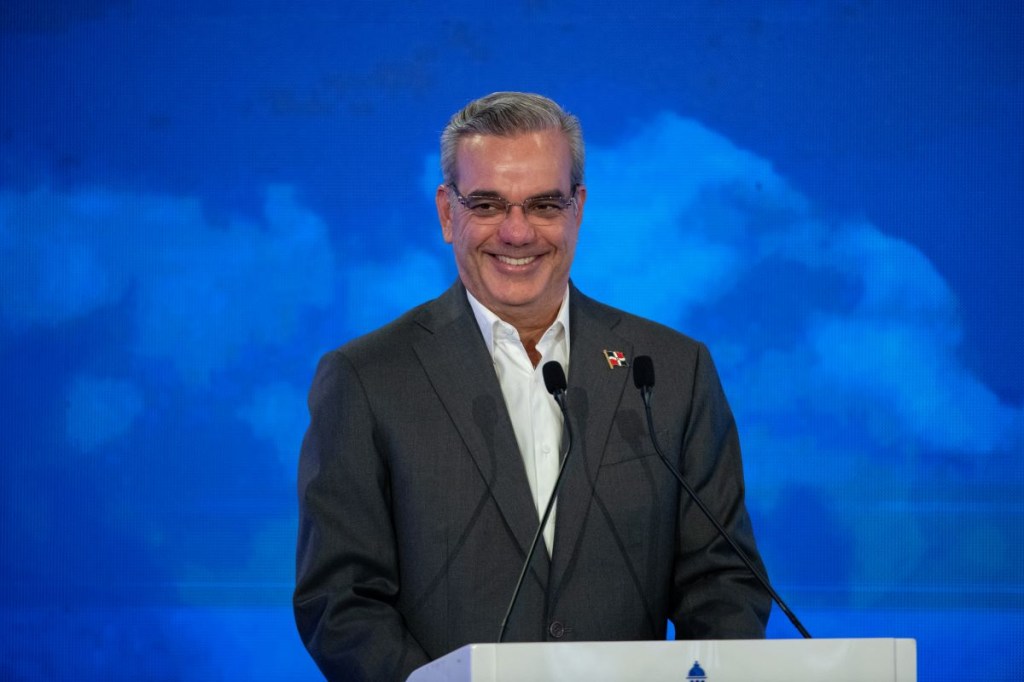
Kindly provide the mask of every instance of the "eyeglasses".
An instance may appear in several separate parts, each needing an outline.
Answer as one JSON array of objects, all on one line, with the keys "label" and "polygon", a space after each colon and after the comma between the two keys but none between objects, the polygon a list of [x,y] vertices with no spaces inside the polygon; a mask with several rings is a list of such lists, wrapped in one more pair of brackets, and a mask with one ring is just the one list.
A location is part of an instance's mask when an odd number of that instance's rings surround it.
[{"label": "eyeglasses", "polygon": [[576,186],[573,187],[569,198],[560,195],[532,197],[520,202],[512,202],[497,194],[463,196],[453,182],[447,185],[453,191],[456,199],[467,210],[477,223],[486,225],[499,223],[506,219],[514,205],[522,209],[528,222],[540,226],[554,224],[561,220],[569,207],[573,207],[573,215],[577,215],[578,207],[576,196]]}]

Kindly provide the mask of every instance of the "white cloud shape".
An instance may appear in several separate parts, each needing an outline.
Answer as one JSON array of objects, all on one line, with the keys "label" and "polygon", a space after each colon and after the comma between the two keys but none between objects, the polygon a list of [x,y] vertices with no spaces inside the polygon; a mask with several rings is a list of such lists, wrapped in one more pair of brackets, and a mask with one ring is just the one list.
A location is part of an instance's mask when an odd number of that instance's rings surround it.
[{"label": "white cloud shape", "polygon": [[365,261],[354,263],[343,272],[345,287],[345,310],[347,326],[356,333],[365,333],[393,319],[412,306],[436,297],[451,285],[454,280],[442,259],[429,252],[417,250],[399,251],[396,261]]},{"label": "white cloud shape", "polygon": [[144,409],[144,400],[140,387],[128,380],[82,374],[76,377],[71,384],[68,393],[66,419],[66,430],[70,442],[82,452],[89,452],[125,434]]},{"label": "white cloud shape", "polygon": [[[1019,406],[1004,405],[956,356],[962,334],[955,295],[925,256],[912,245],[889,236],[865,222],[827,223],[769,164],[694,121],[667,114],[619,146],[589,150],[587,214],[573,277],[589,292],[704,338],[710,343],[745,430],[752,431],[747,447],[772,453],[791,446],[793,432],[800,432],[804,450],[819,448],[836,455],[851,451],[989,453],[1019,443],[1024,413]],[[836,438],[836,427],[849,430]]]},{"label": "white cloud shape", "polygon": [[259,387],[253,391],[251,399],[238,409],[238,416],[242,418],[256,435],[272,443],[278,458],[284,469],[290,473],[297,469],[299,446],[308,421],[305,406],[305,391],[283,382],[275,382]]},{"label": "white cloud shape", "polygon": [[65,193],[44,189],[25,194],[0,192],[0,257],[6,268],[2,289],[3,323],[15,329],[57,324],[86,316],[102,307],[129,301],[135,310],[132,350],[139,357],[167,361],[188,383],[203,384],[213,371],[230,363],[240,349],[254,345],[281,345],[294,335],[306,310],[326,307],[334,297],[334,262],[324,222],[297,204],[290,187],[272,187],[267,191],[262,225],[236,220],[227,225],[211,224],[198,201],[158,195],[136,195],[97,189]]}]

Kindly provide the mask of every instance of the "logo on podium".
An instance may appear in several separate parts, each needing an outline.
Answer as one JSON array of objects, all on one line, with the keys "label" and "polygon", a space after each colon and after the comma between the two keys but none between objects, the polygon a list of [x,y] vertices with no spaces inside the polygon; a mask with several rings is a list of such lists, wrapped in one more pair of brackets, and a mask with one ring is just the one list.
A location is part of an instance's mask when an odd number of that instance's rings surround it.
[{"label": "logo on podium", "polygon": [[697,660],[695,661],[686,678],[687,682],[707,682],[708,679],[705,672]]}]

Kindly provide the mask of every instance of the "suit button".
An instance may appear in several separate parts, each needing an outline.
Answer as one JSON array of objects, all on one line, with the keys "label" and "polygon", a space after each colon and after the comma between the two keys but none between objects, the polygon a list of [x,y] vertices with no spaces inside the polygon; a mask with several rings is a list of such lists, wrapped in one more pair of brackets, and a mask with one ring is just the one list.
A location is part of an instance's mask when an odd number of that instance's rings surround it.
[{"label": "suit button", "polygon": [[549,627],[549,633],[552,637],[556,639],[560,639],[564,637],[566,633],[566,629],[563,623],[559,621],[553,621]]}]

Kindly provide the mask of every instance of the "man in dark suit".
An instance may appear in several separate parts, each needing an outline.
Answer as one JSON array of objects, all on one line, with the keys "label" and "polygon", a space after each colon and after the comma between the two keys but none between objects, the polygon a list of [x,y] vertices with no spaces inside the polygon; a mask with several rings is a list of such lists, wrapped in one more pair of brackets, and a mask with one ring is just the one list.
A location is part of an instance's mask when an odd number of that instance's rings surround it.
[{"label": "man in dark suit", "polygon": [[761,568],[744,500],[743,476],[736,427],[706,347],[663,326],[597,303],[574,288],[568,278],[584,210],[583,144],[578,121],[546,97],[499,92],[468,104],[451,119],[442,137],[443,176],[435,197],[443,235],[453,248],[460,278],[446,293],[322,358],[309,396],[311,424],[303,443],[299,471],[300,526],[294,606],[299,633],[324,674],[332,680],[402,680],[415,668],[467,643],[493,641],[556,477],[563,440],[562,415],[544,387],[539,367],[553,358],[568,368],[568,411],[575,438],[557,504],[508,625],[507,641],[584,641],[664,638],[669,619],[680,638],[763,638],[770,599],[658,460],[648,435],[641,400],[630,379],[629,359],[647,354],[659,362],[654,424],[667,455]]}]

